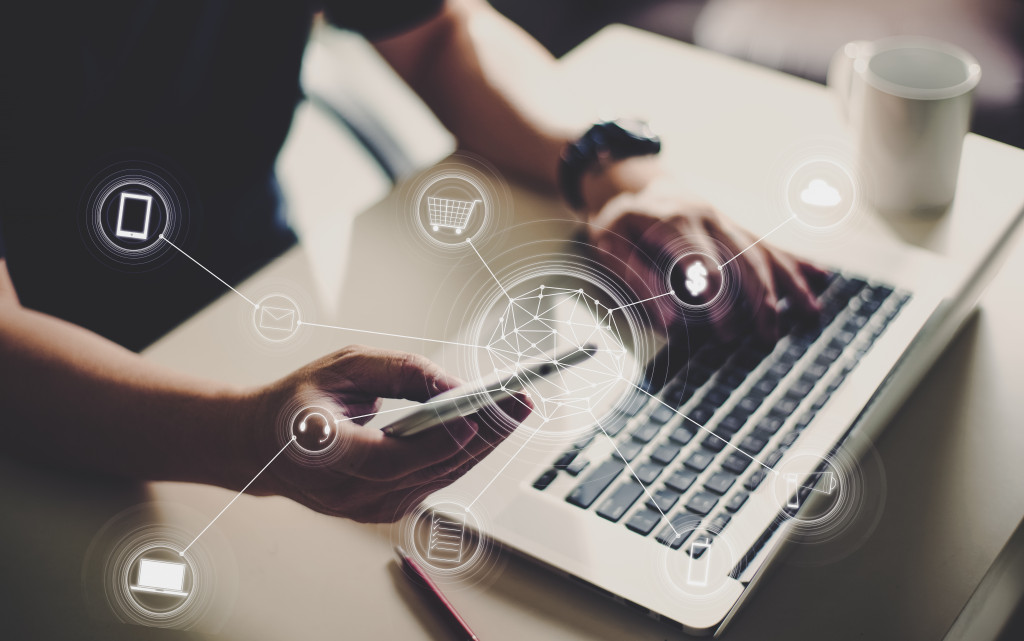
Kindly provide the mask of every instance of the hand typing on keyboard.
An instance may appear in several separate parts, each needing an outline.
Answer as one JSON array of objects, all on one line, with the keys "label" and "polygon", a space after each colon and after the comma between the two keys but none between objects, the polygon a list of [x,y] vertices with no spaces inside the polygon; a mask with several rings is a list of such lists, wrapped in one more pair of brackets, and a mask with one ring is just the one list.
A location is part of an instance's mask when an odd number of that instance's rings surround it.
[{"label": "hand typing on keyboard", "polygon": [[[636,193],[623,192],[607,201],[593,219],[590,230],[591,240],[608,258],[609,267],[627,282],[639,299],[664,294],[669,281],[674,292],[683,293],[689,284],[691,291],[717,292],[721,277],[715,265],[708,265],[706,277],[701,270],[689,275],[680,262],[666,280],[664,271],[685,253],[698,252],[719,257],[719,265],[738,256],[726,269],[735,269],[733,277],[741,286],[741,304],[732,306],[732,312],[721,318],[715,317],[714,333],[722,340],[732,340],[752,326],[758,338],[771,344],[780,337],[780,300],[786,299],[793,312],[811,315],[818,312],[816,294],[824,286],[825,272],[769,245],[751,234],[728,221],[710,205],[687,194],[665,180],[655,180]],[[645,302],[655,323],[664,331],[681,322],[679,304],[668,296]]]}]

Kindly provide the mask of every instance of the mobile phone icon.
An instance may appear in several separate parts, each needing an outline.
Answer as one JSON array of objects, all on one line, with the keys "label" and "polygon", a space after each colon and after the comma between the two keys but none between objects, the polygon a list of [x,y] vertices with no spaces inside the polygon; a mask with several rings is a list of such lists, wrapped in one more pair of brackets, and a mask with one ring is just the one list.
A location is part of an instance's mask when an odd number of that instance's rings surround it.
[{"label": "mobile phone icon", "polygon": [[117,222],[115,233],[118,237],[137,240],[146,240],[148,236],[152,204],[152,196],[143,193],[121,192]]},{"label": "mobile phone icon", "polygon": [[[687,578],[687,583],[692,586],[707,586],[709,577],[710,567],[710,540],[706,537],[701,536],[694,539],[690,544]],[[706,557],[703,562],[697,561],[703,557]]]}]

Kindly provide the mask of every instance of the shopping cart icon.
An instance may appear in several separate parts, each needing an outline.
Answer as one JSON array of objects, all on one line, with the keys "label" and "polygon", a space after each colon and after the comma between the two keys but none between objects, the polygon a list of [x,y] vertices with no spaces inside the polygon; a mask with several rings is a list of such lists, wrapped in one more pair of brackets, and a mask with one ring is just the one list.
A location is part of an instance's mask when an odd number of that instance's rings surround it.
[{"label": "shopping cart icon", "polygon": [[469,219],[480,200],[466,201],[434,197],[427,197],[429,223],[435,233],[441,228],[453,229],[457,235],[466,229]]}]

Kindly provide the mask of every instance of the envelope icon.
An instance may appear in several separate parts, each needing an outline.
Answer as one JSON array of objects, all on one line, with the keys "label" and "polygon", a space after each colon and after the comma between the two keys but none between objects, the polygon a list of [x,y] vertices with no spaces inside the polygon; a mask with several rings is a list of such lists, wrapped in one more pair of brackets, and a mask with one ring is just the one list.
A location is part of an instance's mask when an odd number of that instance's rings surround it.
[{"label": "envelope icon", "polygon": [[294,309],[283,308],[268,306],[262,306],[260,309],[259,328],[263,329],[278,330],[288,332],[294,332],[296,324],[296,313]]}]

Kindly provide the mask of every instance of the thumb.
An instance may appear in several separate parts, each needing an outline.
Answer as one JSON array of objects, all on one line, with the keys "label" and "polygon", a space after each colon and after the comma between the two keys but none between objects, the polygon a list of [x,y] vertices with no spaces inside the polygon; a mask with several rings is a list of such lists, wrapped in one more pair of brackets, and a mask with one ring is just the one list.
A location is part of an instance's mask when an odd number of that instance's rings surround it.
[{"label": "thumb", "polygon": [[340,357],[329,366],[362,394],[375,397],[399,398],[423,402],[458,385],[461,381],[447,374],[440,366],[424,356],[399,351],[368,348],[356,348],[353,353],[350,349],[337,353]]}]

